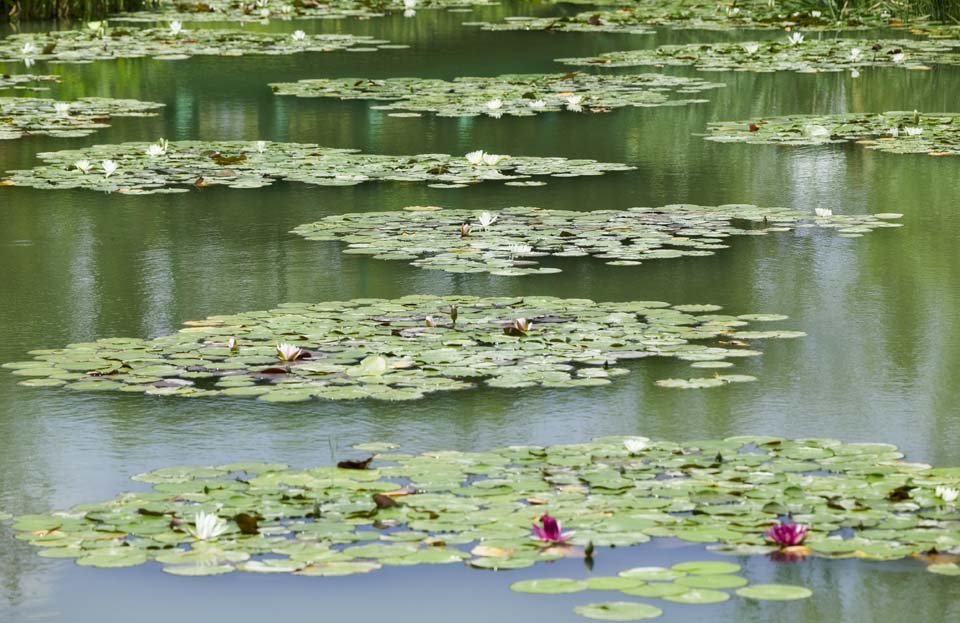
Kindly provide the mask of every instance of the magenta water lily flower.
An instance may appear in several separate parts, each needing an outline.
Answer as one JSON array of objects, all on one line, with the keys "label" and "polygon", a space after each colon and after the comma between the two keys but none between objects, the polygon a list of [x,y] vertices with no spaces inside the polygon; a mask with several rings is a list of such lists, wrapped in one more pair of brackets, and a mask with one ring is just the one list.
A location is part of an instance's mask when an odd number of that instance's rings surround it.
[{"label": "magenta water lily flower", "polygon": [[554,544],[564,544],[574,533],[573,531],[563,532],[561,522],[548,514],[544,514],[539,519],[540,525],[535,524],[531,525],[534,533],[534,538],[541,541]]},{"label": "magenta water lily flower", "polygon": [[806,525],[790,522],[777,522],[765,532],[765,536],[771,541],[782,547],[788,547],[801,545],[806,537],[808,529]]}]

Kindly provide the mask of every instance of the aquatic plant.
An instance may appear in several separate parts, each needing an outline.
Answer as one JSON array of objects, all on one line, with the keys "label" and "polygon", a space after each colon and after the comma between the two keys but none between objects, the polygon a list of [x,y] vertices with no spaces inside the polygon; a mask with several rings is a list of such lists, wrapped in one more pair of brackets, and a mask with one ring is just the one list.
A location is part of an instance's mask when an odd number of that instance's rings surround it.
[{"label": "aquatic plant", "polygon": [[[750,322],[778,322],[785,315],[721,315],[716,305],[670,305],[660,302],[596,303],[588,300],[545,297],[499,298],[411,296],[392,300],[379,299],[284,305],[274,310],[222,316],[189,322],[180,332],[151,339],[112,338],[31,352],[34,360],[2,364],[29,387],[62,387],[79,391],[118,391],[182,397],[255,397],[271,403],[327,399],[415,400],[433,392],[467,389],[477,382],[503,388],[604,386],[629,370],[616,364],[657,355],[694,363],[759,356],[750,345],[761,340],[799,338],[805,333],[783,329],[752,331],[747,328]],[[755,380],[748,375],[718,375],[701,380],[702,388]],[[425,321],[450,315],[451,324]]]},{"label": "aquatic plant", "polygon": [[562,522],[546,513],[537,518],[539,525],[533,523],[532,528],[535,539],[552,544],[561,544],[565,543],[573,536],[574,532],[570,531],[566,532],[562,532]]},{"label": "aquatic plant", "polygon": [[709,123],[706,140],[728,143],[738,142],[755,144],[816,145],[853,141],[870,149],[899,154],[928,154],[934,156],[960,155],[960,113],[927,113],[896,111],[883,113],[845,113],[826,115],[794,115],[779,117],[760,118],[749,121]]},{"label": "aquatic plant", "polygon": [[[38,157],[48,164],[30,170],[14,171],[0,184],[49,189],[81,188],[100,191],[139,194],[185,192],[192,188],[222,185],[240,189],[262,188],[281,180],[328,186],[347,186],[373,180],[421,181],[445,188],[457,188],[487,180],[510,182],[534,176],[557,176],[598,175],[608,172],[632,170],[631,166],[590,160],[524,156],[496,157],[494,165],[475,166],[466,159],[442,154],[403,155],[359,154],[356,150],[328,148],[306,143],[176,141],[163,143],[166,157],[161,162],[147,154],[150,144],[132,143],[93,146],[79,150],[39,153]],[[123,169],[109,180],[83,175],[70,165],[78,160],[113,160]]]},{"label": "aquatic plant", "polygon": [[807,526],[789,521],[780,522],[778,521],[764,533],[768,539],[782,548],[796,546],[802,544],[806,537],[808,529]]},{"label": "aquatic plant", "polygon": [[164,104],[135,100],[91,97],[65,102],[42,98],[0,97],[0,140],[11,140],[33,135],[45,135],[59,137],[80,137],[89,135],[101,128],[110,127],[106,121],[112,117],[153,117]]},{"label": "aquatic plant", "polygon": [[506,276],[557,273],[559,268],[539,265],[542,258],[595,256],[615,266],[635,266],[644,261],[709,255],[730,245],[736,236],[754,236],[797,229],[822,228],[844,237],[858,237],[877,228],[897,227],[898,214],[849,215],[832,213],[829,208],[816,208],[816,218],[805,212],[783,208],[763,208],[751,205],[701,206],[682,204],[650,208],[633,208],[626,210],[568,211],[526,207],[511,207],[479,214],[470,211],[413,206],[402,211],[351,213],[325,217],[320,221],[299,226],[292,231],[314,241],[340,240],[349,243],[345,253],[370,256],[375,259],[408,261],[416,267],[459,273],[488,273]]},{"label": "aquatic plant", "polygon": [[[612,109],[629,106],[642,107],[682,105],[707,101],[688,97],[693,94],[724,86],[698,79],[660,74],[605,75],[575,72],[564,74],[511,74],[492,77],[460,77],[451,81],[419,78],[392,78],[377,80],[355,78],[313,79],[270,84],[276,94],[303,97],[324,97],[351,100],[372,100],[390,102],[374,106],[378,110],[430,112],[443,116],[531,116],[543,112],[573,111],[608,112]],[[682,97],[675,99],[668,97],[672,91]]]}]

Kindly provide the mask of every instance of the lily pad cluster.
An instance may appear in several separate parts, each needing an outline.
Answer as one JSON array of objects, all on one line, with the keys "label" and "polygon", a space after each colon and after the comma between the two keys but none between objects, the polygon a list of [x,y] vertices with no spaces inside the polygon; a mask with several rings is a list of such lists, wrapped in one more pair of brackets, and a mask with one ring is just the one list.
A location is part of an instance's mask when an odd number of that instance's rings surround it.
[{"label": "lily pad cluster", "polygon": [[45,135],[61,137],[80,137],[89,135],[98,129],[108,127],[106,121],[113,117],[143,117],[156,116],[156,110],[165,105],[158,103],[124,99],[114,99],[93,97],[83,98],[70,102],[59,102],[49,99],[34,98],[0,97],[0,140],[20,138],[29,135]]},{"label": "lily pad cluster", "polygon": [[[592,576],[581,579],[556,577],[516,581],[511,586],[512,591],[539,594],[566,594],[594,590],[607,592],[618,591],[633,597],[657,598],[676,604],[710,604],[728,601],[731,597],[730,589],[734,589],[737,596],[760,601],[788,601],[809,598],[813,593],[805,587],[780,584],[749,584],[748,580],[737,573],[742,569],[739,564],[712,560],[708,561],[689,561],[675,564],[668,568],[652,566],[630,568],[620,572],[617,576]],[[630,621],[657,618],[663,611],[654,605],[637,601],[609,601],[577,606],[574,612],[590,619]]]},{"label": "lily pad cluster", "polygon": [[567,65],[613,67],[680,65],[692,65],[703,71],[746,71],[755,72],[794,71],[810,73],[821,72],[835,72],[872,66],[914,69],[928,69],[931,64],[960,64],[960,41],[914,40],[806,39],[799,43],[793,44],[785,39],[759,42],[667,45],[656,48],[611,52],[592,57],[556,59]]},{"label": "lily pad cluster", "polygon": [[683,0],[639,0],[635,2],[624,0],[571,0],[571,4],[587,4],[604,7],[617,7],[583,12],[571,16],[539,17],[514,16],[497,23],[475,22],[470,25],[478,25],[487,30],[534,30],[564,32],[642,32],[649,28],[664,27],[675,29],[720,30],[761,29],[815,31],[855,30],[893,26],[905,26],[904,22],[872,7],[846,8],[842,13],[834,14],[830,11],[805,8],[792,10],[779,3],[772,4],[765,0],[749,0],[732,3],[690,2]]},{"label": "lily pad cluster", "polygon": [[687,98],[671,99],[667,96],[670,91],[686,96],[725,85],[697,79],[657,74],[619,75],[601,75],[576,72],[567,74],[521,74],[490,77],[460,77],[451,81],[415,78],[395,78],[380,80],[350,78],[340,79],[314,79],[271,85],[276,94],[309,97],[384,100],[392,103],[375,107],[381,110],[398,110],[436,113],[448,117],[487,115],[497,117],[504,115],[529,116],[548,111],[603,112],[624,106],[645,107],[688,104],[707,100]]},{"label": "lily pad cluster", "polygon": [[561,272],[558,268],[540,266],[539,258],[596,256],[613,265],[632,266],[647,260],[709,255],[728,246],[726,239],[732,236],[755,235],[814,227],[833,229],[846,236],[859,236],[877,227],[894,227],[897,214],[816,216],[785,208],[762,208],[750,205],[701,206],[684,204],[650,208],[580,212],[516,206],[493,212],[482,213],[417,206],[402,211],[358,213],[329,216],[317,222],[299,226],[292,231],[312,240],[342,240],[350,245],[345,253],[369,255],[375,259],[405,260],[417,267],[459,273],[488,273],[507,276]]},{"label": "lily pad cluster", "polygon": [[[663,302],[596,303],[588,300],[545,297],[505,298],[410,296],[398,299],[369,299],[311,304],[285,304],[276,309],[219,316],[189,323],[177,333],[152,339],[111,338],[30,352],[34,360],[3,364],[28,387],[59,387],[83,391],[117,391],[186,397],[239,396],[274,402],[353,399],[414,400],[432,392],[465,389],[477,382],[500,388],[552,387],[557,388],[607,385],[613,377],[629,373],[618,362],[655,356],[702,363],[760,355],[748,346],[756,339],[801,337],[803,332],[786,330],[748,331],[749,322],[780,321],[786,316],[759,314],[736,316],[719,314],[719,305],[671,305]],[[712,376],[718,385],[755,380],[753,376],[730,374]]]},{"label": "lily pad cluster", "polygon": [[[372,180],[427,182],[435,186],[456,188],[484,181],[516,182],[534,176],[572,177],[630,170],[630,166],[584,159],[573,160],[557,157],[495,156],[495,162],[474,164],[465,157],[442,154],[426,154],[402,156],[365,154],[353,150],[322,147],[307,143],[177,141],[167,143],[163,155],[150,155],[150,144],[132,143],[93,146],[85,149],[39,153],[39,157],[48,164],[29,170],[11,171],[9,178],[0,184],[26,186],[43,189],[86,189],[137,194],[187,192],[190,187],[221,185],[242,189],[266,187],[279,180],[326,186],[349,186]],[[108,175],[101,169],[86,170],[76,162],[100,163],[109,160],[118,166]]]},{"label": "lily pad cluster", "polygon": [[897,111],[882,113],[844,113],[824,115],[796,115],[762,118],[751,121],[709,123],[706,140],[728,143],[795,145],[820,145],[853,141],[870,149],[902,154],[925,154],[943,156],[960,154],[960,113],[926,113]]},{"label": "lily pad cluster", "polygon": [[[127,22],[155,22],[163,20],[175,20],[195,22],[223,21],[255,22],[273,19],[339,19],[349,17],[369,18],[382,16],[390,12],[411,10],[400,0],[378,0],[372,1],[348,0],[261,0],[255,3],[241,0],[192,0],[188,2],[164,3],[146,10],[118,14],[112,17],[112,21]],[[496,1],[486,0],[417,0],[413,10],[426,9],[462,9],[471,7],[497,5]]]},{"label": "lily pad cluster", "polygon": [[[606,437],[586,443],[549,446],[511,446],[483,452],[437,451],[414,455],[391,451],[395,446],[380,443],[356,446],[373,458],[341,461],[340,465],[293,469],[281,464],[249,462],[207,466],[170,466],[134,476],[135,481],[152,484],[152,490],[127,492],[105,502],[78,505],[67,511],[18,517],[13,525],[17,538],[38,546],[47,558],[73,558],[82,566],[125,567],[156,561],[176,575],[205,575],[240,571],[323,576],[371,572],[384,566],[459,563],[482,569],[514,569],[565,556],[602,556],[604,547],[634,545],[665,537],[705,544],[719,553],[786,555],[764,541],[763,530],[787,514],[811,527],[803,555],[881,560],[960,552],[960,510],[937,497],[936,486],[960,486],[960,469],[905,462],[895,446],[883,443],[844,443],[835,439],[744,436],[682,443]],[[587,588],[623,591],[631,596],[672,597],[687,603],[703,602],[704,592],[739,588],[746,598],[807,596],[804,590],[734,586],[737,565],[720,561],[697,561],[666,568],[632,568],[612,578],[584,579]],[[546,512],[576,531],[567,544],[556,544],[531,538],[531,525]],[[519,584],[518,588],[580,588],[541,580]],[[944,573],[950,564],[938,563]]]},{"label": "lily pad cluster", "polygon": [[41,60],[62,63],[88,63],[96,60],[150,57],[162,60],[175,60],[198,56],[286,55],[308,52],[355,51],[374,51],[388,47],[388,42],[371,37],[345,34],[306,34],[301,38],[295,38],[289,33],[258,32],[235,30],[198,29],[174,33],[170,28],[114,28],[101,33],[88,30],[72,30],[16,34],[0,39],[0,61]]},{"label": "lily pad cluster", "polygon": [[57,83],[61,80],[59,76],[51,75],[17,74],[13,75],[9,74],[0,74],[0,89],[27,90],[31,91],[50,90],[46,83]]}]

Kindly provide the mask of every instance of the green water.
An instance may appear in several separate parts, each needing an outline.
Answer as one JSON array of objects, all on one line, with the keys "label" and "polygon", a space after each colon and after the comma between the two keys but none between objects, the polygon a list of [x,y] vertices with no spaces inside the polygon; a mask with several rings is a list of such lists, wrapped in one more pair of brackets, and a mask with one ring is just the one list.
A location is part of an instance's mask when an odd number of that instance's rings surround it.
[{"label": "green water", "polygon": [[[873,153],[856,145],[801,148],[713,144],[696,137],[709,121],[794,113],[905,110],[960,112],[960,67],[923,72],[869,69],[860,75],[702,74],[679,67],[664,71],[712,78],[728,86],[705,94],[711,103],[685,107],[620,110],[608,115],[545,114],[535,118],[470,119],[390,118],[367,103],[275,97],[265,83],[313,77],[440,76],[566,71],[552,58],[671,43],[747,36],[722,33],[663,32],[653,36],[480,32],[459,23],[518,11],[508,6],[463,13],[420,11],[415,19],[272,23],[269,29],[373,34],[414,48],[388,52],[157,61],[137,59],[72,66],[39,64],[31,71],[64,76],[52,92],[61,99],[92,95],[139,98],[168,104],[157,119],[114,119],[111,127],[81,139],[29,138],[0,144],[0,170],[32,167],[38,152],[112,142],[178,139],[302,141],[388,154],[471,151],[592,158],[635,165],[638,170],[592,178],[556,179],[537,189],[487,184],[456,190],[392,183],[326,188],[281,184],[261,190],[204,189],[181,195],[143,197],[1,188],[0,202],[0,362],[22,360],[27,350],[111,336],[157,336],[176,330],[181,322],[212,314],[269,308],[280,302],[402,296],[410,293],[556,296],[721,304],[729,313],[784,312],[808,338],[763,344],[763,356],[737,365],[736,371],[760,377],[756,383],[689,392],[656,388],[654,379],[697,373],[680,362],[641,361],[607,387],[561,390],[469,390],[402,404],[372,402],[272,405],[244,399],[188,400],[30,390],[0,373],[0,509],[15,513],[48,511],[142,487],[127,480],[134,473],[170,464],[262,459],[302,466],[331,463],[352,443],[389,439],[411,450],[573,442],[604,434],[637,434],[679,440],[750,433],[894,442],[913,460],[960,465],[960,261],[955,249],[960,230],[960,159]],[[573,605],[616,598],[615,594],[518,595],[507,589],[517,578],[585,575],[581,561],[567,560],[522,571],[493,573],[458,567],[384,569],[368,576],[319,579],[238,574],[201,580],[167,576],[155,565],[119,570],[78,568],[70,561],[44,559],[0,528],[0,620],[77,622],[256,621],[578,621]],[[613,267],[591,259],[552,260],[561,274],[518,278],[448,274],[342,254],[340,243],[308,242],[287,231],[328,214],[429,205],[478,210],[523,204],[562,209],[628,208],[681,202],[709,204],[744,202],[849,213],[902,212],[904,226],[848,240],[820,231],[737,239],[718,255]],[[665,605],[664,622],[708,616],[714,622],[960,621],[956,579],[927,574],[918,562],[811,561],[783,566],[759,557],[741,560],[751,582],[779,581],[812,587],[816,598],[797,603],[757,605],[738,598],[716,606]],[[672,543],[598,552],[596,573],[708,556],[700,546]],[[22,64],[0,70],[23,73]]]}]

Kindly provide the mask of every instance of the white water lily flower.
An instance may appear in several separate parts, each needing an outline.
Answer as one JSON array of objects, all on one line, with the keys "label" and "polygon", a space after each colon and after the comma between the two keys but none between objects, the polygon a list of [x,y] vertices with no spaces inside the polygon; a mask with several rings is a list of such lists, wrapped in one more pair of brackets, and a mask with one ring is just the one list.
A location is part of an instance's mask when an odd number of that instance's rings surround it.
[{"label": "white water lily flower", "polygon": [[276,346],[277,356],[283,361],[289,362],[297,360],[303,356],[303,350],[294,345],[285,343],[278,343]]},{"label": "white water lily flower", "polygon": [[918,127],[905,127],[904,132],[909,136],[918,136],[923,133],[923,129]]},{"label": "white water lily flower", "polygon": [[905,58],[905,54],[901,53],[896,53],[891,56],[891,61],[896,64],[898,64],[902,62]]},{"label": "white water lily flower", "polygon": [[582,110],[581,102],[582,102],[583,97],[578,95],[574,95],[566,98],[566,106],[567,110],[575,112],[581,112]]},{"label": "white water lily flower", "polygon": [[239,351],[239,343],[235,337],[230,337],[227,341],[227,346],[231,353],[235,353]]},{"label": "white water lily flower", "polygon": [[795,32],[789,35],[787,39],[790,46],[796,46],[800,44],[804,41],[804,37],[800,32]]},{"label": "white water lily flower", "polygon": [[493,98],[485,103],[486,108],[490,110],[498,110],[502,107],[503,103],[502,99],[498,98]]},{"label": "white water lily flower", "polygon": [[33,54],[37,52],[36,46],[31,42],[26,42],[21,48],[21,53],[25,56]]},{"label": "white water lily flower", "polygon": [[826,138],[830,136],[830,132],[829,129],[821,125],[809,125],[804,127],[804,133],[811,138]]},{"label": "white water lily flower", "polygon": [[300,30],[296,30],[292,35],[293,40],[296,41],[302,41],[306,38],[306,34],[304,31]]},{"label": "white water lily flower", "polygon": [[255,148],[258,153],[263,153],[266,151],[267,145],[266,141],[257,141],[255,144]]},{"label": "white water lily flower", "polygon": [[88,173],[92,168],[92,164],[89,160],[83,159],[75,162],[75,167],[79,170],[84,174]]},{"label": "white water lily flower", "polygon": [[403,4],[406,9],[412,9],[416,7],[417,1],[418,0],[403,0]]},{"label": "white water lily flower", "polygon": [[465,156],[466,160],[471,164],[475,166],[483,165],[485,154],[483,150],[477,150],[467,153]]},{"label": "white water lily flower", "polygon": [[104,172],[104,176],[108,177],[114,173],[118,169],[118,165],[115,161],[107,159],[102,161],[102,167]]},{"label": "white water lily flower", "polygon": [[539,110],[545,108],[546,103],[543,99],[538,99],[527,102],[528,107]]},{"label": "white water lily flower", "polygon": [[524,255],[532,252],[532,246],[528,245],[515,245],[509,248],[510,254],[515,256],[518,255]]},{"label": "white water lily flower", "polygon": [[32,67],[35,63],[34,59],[29,57],[23,59],[24,65],[28,68]]},{"label": "white water lily flower", "polygon": [[166,154],[169,144],[170,143],[166,140],[162,138],[157,142],[159,143],[150,144],[146,150],[146,154],[151,157],[156,157],[161,156]]},{"label": "white water lily flower", "polygon": [[490,166],[495,166],[503,159],[509,157],[504,155],[494,154],[484,154],[483,159],[483,164]]},{"label": "white water lily flower", "polygon": [[825,218],[830,217],[834,214],[831,209],[823,208],[815,208],[815,213],[817,217]]},{"label": "white water lily flower", "polygon": [[265,8],[260,11],[260,16],[263,18],[268,18],[270,15],[270,10],[266,8]]},{"label": "white water lily flower", "polygon": [[638,453],[648,447],[649,439],[644,437],[635,437],[624,440],[624,445],[628,452],[632,454]]},{"label": "white water lily flower", "polygon": [[67,115],[69,112],[72,104],[65,102],[54,102],[54,108],[57,114],[63,116]]},{"label": "white water lily flower", "polygon": [[742,46],[745,51],[750,55],[754,54],[758,51],[760,47],[759,43],[751,42],[750,43],[746,43]]},{"label": "white water lily flower", "polygon": [[286,14],[292,13],[293,9],[293,7],[289,5],[283,5],[280,9],[281,13]]},{"label": "white water lily flower", "polygon": [[821,11],[817,10],[812,10],[810,14],[812,17],[817,18],[821,17],[822,13]]},{"label": "white water lily flower", "polygon": [[190,530],[191,534],[196,538],[200,540],[209,540],[217,537],[227,531],[228,527],[226,521],[214,514],[201,511],[195,515],[195,529]]},{"label": "white water lily flower", "polygon": [[935,491],[937,496],[945,502],[947,503],[951,503],[957,500],[960,495],[960,489],[943,486],[937,486]]},{"label": "white water lily flower", "polygon": [[177,20],[174,20],[169,23],[169,28],[172,35],[175,36],[179,35],[183,29],[183,25],[181,21]]},{"label": "white water lily flower", "polygon": [[511,326],[514,331],[524,334],[533,329],[533,322],[527,318],[521,317],[514,320]]},{"label": "white water lily flower", "polygon": [[891,127],[888,131],[891,136],[895,138],[899,137],[899,128],[895,127]]},{"label": "white water lily flower", "polygon": [[850,59],[854,62],[859,60],[862,56],[862,48],[852,48],[850,51]]},{"label": "white water lily flower", "polygon": [[497,221],[499,217],[497,214],[493,214],[487,211],[483,211],[479,216],[478,214],[477,219],[481,227],[481,228],[485,229]]}]

